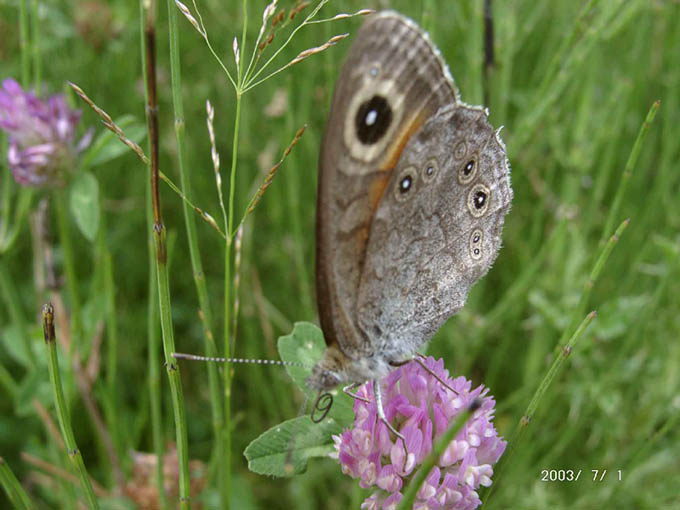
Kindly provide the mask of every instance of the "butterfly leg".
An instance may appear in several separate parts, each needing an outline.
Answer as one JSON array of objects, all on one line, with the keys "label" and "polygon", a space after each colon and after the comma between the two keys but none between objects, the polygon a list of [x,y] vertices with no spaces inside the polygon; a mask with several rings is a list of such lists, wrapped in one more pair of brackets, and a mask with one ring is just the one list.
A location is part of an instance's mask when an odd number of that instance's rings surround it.
[{"label": "butterfly leg", "polygon": [[424,363],[425,356],[417,352],[414,357],[406,360],[400,361],[394,361],[389,364],[396,367],[402,366],[413,361],[417,363],[425,370],[437,380],[443,386],[455,394],[459,393],[449,385],[431,369]]},{"label": "butterfly leg", "polygon": [[351,384],[344,387],[343,387],[342,391],[349,396],[354,399],[356,399],[362,401],[366,403],[370,403],[370,400],[357,394],[358,393],[354,393],[350,390],[352,390],[360,386],[361,386],[362,383],[358,383],[356,382]]},{"label": "butterfly leg", "polygon": [[376,404],[378,419],[384,423],[390,432],[392,432],[395,436],[401,440],[403,445],[405,454],[404,457],[404,462],[403,471],[405,471],[408,459],[408,451],[405,439],[405,437],[392,426],[386,418],[385,415],[382,403],[382,395],[378,380],[373,380],[373,386]]}]

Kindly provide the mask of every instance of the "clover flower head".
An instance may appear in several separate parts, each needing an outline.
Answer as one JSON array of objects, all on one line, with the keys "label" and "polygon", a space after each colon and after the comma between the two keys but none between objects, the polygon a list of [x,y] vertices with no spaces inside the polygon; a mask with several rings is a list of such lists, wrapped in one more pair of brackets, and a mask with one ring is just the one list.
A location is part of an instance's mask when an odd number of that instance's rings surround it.
[{"label": "clover flower head", "polygon": [[76,130],[81,113],[69,107],[63,95],[54,95],[43,101],[30,92],[24,91],[19,83],[10,78],[3,81],[0,90],[0,128],[9,134],[8,162],[14,178],[20,185],[37,187],[50,186],[63,186],[69,174],[74,168],[78,154],[88,146],[92,137],[91,129],[80,141],[76,142]]},{"label": "clover flower head", "polygon": [[481,486],[490,486],[494,466],[508,445],[497,433],[493,423],[495,401],[483,386],[472,389],[472,383],[463,377],[451,378],[442,361],[429,357],[422,361],[455,392],[447,388],[417,362],[412,362],[396,369],[381,381],[385,415],[390,424],[405,437],[406,450],[401,439],[391,437],[386,425],[379,420],[371,383],[366,383],[358,391],[358,395],[365,398],[367,403],[357,398],[354,403],[355,420],[353,426],[334,438],[335,450],[331,456],[339,460],[343,472],[359,480],[362,488],[375,488],[375,492],[364,501],[361,508],[365,510],[395,510],[402,498],[401,491],[431,451],[434,443],[475,399],[480,399],[481,405],[448,446],[418,492],[414,509],[471,510],[482,504],[476,491]]}]

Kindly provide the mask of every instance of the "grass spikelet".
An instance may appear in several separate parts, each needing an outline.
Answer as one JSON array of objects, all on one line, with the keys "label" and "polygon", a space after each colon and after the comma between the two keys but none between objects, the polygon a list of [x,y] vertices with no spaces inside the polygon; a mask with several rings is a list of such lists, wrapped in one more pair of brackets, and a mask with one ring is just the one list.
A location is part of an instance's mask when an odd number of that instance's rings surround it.
[{"label": "grass spikelet", "polygon": [[205,30],[202,26],[191,13],[187,6],[178,0],[174,0],[176,5],[180,11],[184,16],[204,38],[206,36]]},{"label": "grass spikelet", "polygon": [[311,56],[319,53],[329,48],[350,35],[346,33],[334,36],[325,43],[323,45],[307,49],[298,54],[293,60],[282,69],[292,66],[302,61]]},{"label": "grass spikelet", "polygon": [[97,106],[85,93],[81,88],[72,82],[68,82],[69,85],[84,102],[89,105],[94,112],[101,118],[105,126],[117,136],[122,143],[123,143],[136,153],[139,158],[144,164],[148,164],[148,159],[144,152],[138,144],[126,137],[123,131],[104,110]]},{"label": "grass spikelet", "polygon": [[279,168],[286,158],[290,153],[295,145],[299,142],[307,126],[305,125],[298,130],[294,138],[285,150],[281,158],[269,171],[263,183],[250,201],[242,220],[241,223],[243,223],[247,217],[255,208],[259,202],[267,188],[271,185],[276,174]]}]

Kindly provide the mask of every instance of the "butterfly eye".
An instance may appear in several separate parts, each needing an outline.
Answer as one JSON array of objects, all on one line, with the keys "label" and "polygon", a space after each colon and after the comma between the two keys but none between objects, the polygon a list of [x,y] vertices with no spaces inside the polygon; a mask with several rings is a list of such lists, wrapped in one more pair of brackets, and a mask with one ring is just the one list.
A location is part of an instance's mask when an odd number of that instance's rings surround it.
[{"label": "butterfly eye", "polygon": [[477,260],[481,259],[482,255],[482,248],[483,232],[479,229],[475,229],[470,236],[469,243],[469,247],[470,255],[473,260]]},{"label": "butterfly eye", "polygon": [[416,184],[416,171],[415,167],[411,166],[403,170],[396,181],[395,196],[398,201],[404,201],[410,197],[415,190]]},{"label": "butterfly eye", "polygon": [[487,211],[490,197],[490,190],[484,185],[479,183],[472,187],[472,188],[468,194],[468,198],[467,203],[469,212],[475,217],[481,217]]},{"label": "butterfly eye", "polygon": [[476,158],[471,158],[459,167],[458,178],[460,184],[464,185],[469,183],[473,180],[477,173],[477,168],[478,166]]},{"label": "butterfly eye", "polygon": [[428,183],[434,180],[439,170],[437,160],[433,158],[429,160],[424,166],[422,172],[422,177],[424,182]]},{"label": "butterfly eye", "polygon": [[365,145],[372,145],[379,141],[387,131],[391,124],[393,115],[389,103],[385,97],[379,95],[375,95],[360,105],[357,110],[355,121],[356,136],[361,143]]}]

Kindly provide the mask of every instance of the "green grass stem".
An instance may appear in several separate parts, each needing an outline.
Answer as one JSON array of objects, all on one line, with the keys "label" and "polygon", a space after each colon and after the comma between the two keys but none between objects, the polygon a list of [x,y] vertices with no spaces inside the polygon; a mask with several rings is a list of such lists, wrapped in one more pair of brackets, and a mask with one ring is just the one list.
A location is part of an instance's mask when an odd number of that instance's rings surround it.
[{"label": "green grass stem", "polygon": [[35,507],[28,495],[14,474],[10,467],[0,455],[0,484],[5,491],[13,507],[18,510],[31,510]]},{"label": "green grass stem", "polygon": [[[191,505],[189,462],[187,430],[183,392],[179,367],[172,356],[175,351],[174,332],[171,303],[166,230],[162,217],[161,206],[158,186],[159,178],[159,142],[156,61],[156,27],[157,11],[155,2],[151,2],[144,7],[143,18],[144,80],[146,85],[147,115],[147,127],[150,146],[150,160],[151,202],[153,217],[152,231],[159,304],[159,312],[165,364],[170,386],[176,437],[179,477],[179,501],[181,510],[189,510]],[[162,464],[162,457],[157,461]]]},{"label": "green grass stem", "polygon": [[29,25],[28,0],[20,0],[19,5],[19,39],[21,66],[21,80],[22,86],[27,87],[30,85],[31,66],[31,43],[29,29]]},{"label": "green grass stem", "polygon": [[71,226],[69,220],[69,215],[68,198],[66,190],[58,190],[54,195],[54,205],[56,210],[59,242],[59,246],[61,247],[66,290],[69,299],[71,339],[74,347],[78,350],[84,350],[82,330],[82,308],[79,290],[78,276],[76,270],[76,263],[71,232]]},{"label": "green grass stem", "polygon": [[619,212],[634,169],[636,165],[643,145],[651,124],[655,117],[660,104],[659,99],[652,104],[645,119],[640,128],[625,166],[623,173],[615,194],[613,202],[608,214],[602,234],[600,245],[604,245],[606,240],[611,234]]},{"label": "green grass stem", "polygon": [[90,509],[98,509],[99,505],[96,497],[80,451],[76,442],[69,413],[63,391],[58,362],[54,318],[54,307],[50,304],[46,304],[43,308],[43,328],[47,354],[49,374],[60,428],[67,452],[68,457],[79,479]]},{"label": "green grass stem", "polygon": [[[179,35],[177,10],[173,0],[167,0],[170,49],[170,63],[172,94],[175,119],[174,123],[177,148],[177,163],[180,175],[181,188],[182,194],[188,199],[183,201],[183,210],[193,276],[202,318],[206,356],[218,356],[212,332],[213,328],[212,309],[208,294],[196,229],[196,217],[186,201],[192,201],[192,191],[191,182],[186,172],[185,135],[186,128],[182,95],[180,53],[179,48]],[[224,507],[229,496],[225,486],[226,470],[223,439],[223,415],[217,365],[211,363],[207,365],[212,415],[214,448],[213,457],[217,466],[217,481],[220,497],[220,506]]]},{"label": "green grass stem", "polygon": [[567,343],[560,349],[560,353],[554,360],[537,389],[528,405],[526,410],[517,425],[511,438],[508,443],[508,448],[496,467],[495,472],[494,484],[488,490],[485,497],[482,498],[484,502],[488,502],[494,490],[498,485],[507,466],[511,465],[511,461],[518,450],[518,446],[520,445],[528,427],[543,397],[566,360],[574,349],[576,343],[596,316],[594,311],[586,316]]},{"label": "green grass stem", "polygon": [[31,12],[30,16],[31,30],[31,55],[33,66],[33,83],[34,89],[39,95],[42,85],[42,76],[41,41],[40,35],[41,31],[39,13],[39,5],[38,0],[31,0]]},{"label": "green grass stem", "polygon": [[[160,510],[168,510],[169,506],[165,489],[163,462],[165,447],[165,438],[163,424],[163,417],[160,368],[161,362],[159,354],[162,347],[159,328],[160,323],[158,289],[156,266],[156,257],[153,231],[154,223],[153,212],[151,179],[146,179],[145,193],[147,237],[148,273],[148,283],[146,315],[147,357],[147,383],[149,395],[153,452],[158,460],[155,471],[155,485],[158,496]],[[140,22],[140,44],[142,64],[142,69],[146,69],[146,55],[144,49],[145,32],[144,27],[145,10],[144,2],[139,2]],[[148,152],[152,151],[150,139],[148,145]],[[145,164],[150,166],[150,161],[146,158]],[[145,80],[145,92],[148,96],[146,89],[147,84]]]},{"label": "green grass stem", "polygon": [[27,362],[32,366],[36,366],[36,357],[31,346],[30,337],[25,318],[20,306],[21,300],[10,274],[7,269],[5,260],[0,255],[0,294],[5,302],[5,307],[9,312],[12,322],[17,330],[22,343]]}]

